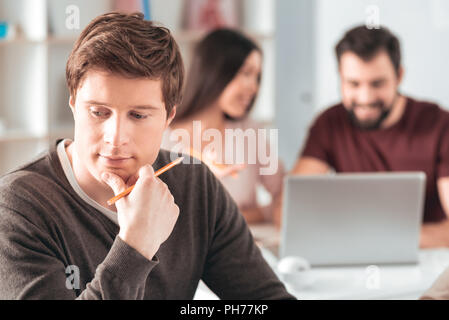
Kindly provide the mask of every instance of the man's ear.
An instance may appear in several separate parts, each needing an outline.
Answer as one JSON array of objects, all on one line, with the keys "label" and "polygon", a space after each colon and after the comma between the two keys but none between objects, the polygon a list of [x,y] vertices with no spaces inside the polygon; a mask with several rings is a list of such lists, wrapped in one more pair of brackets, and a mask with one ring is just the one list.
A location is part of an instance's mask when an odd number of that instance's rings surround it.
[{"label": "man's ear", "polygon": [[71,95],[70,94],[69,102],[69,106],[71,110],[73,115],[74,115],[75,107],[75,98]]},{"label": "man's ear", "polygon": [[400,66],[398,72],[398,86],[400,85],[403,79],[405,71],[404,70],[403,66]]},{"label": "man's ear", "polygon": [[176,115],[176,107],[178,106],[174,106],[170,112],[167,118],[165,129],[168,128],[168,127],[171,123],[175,117]]}]

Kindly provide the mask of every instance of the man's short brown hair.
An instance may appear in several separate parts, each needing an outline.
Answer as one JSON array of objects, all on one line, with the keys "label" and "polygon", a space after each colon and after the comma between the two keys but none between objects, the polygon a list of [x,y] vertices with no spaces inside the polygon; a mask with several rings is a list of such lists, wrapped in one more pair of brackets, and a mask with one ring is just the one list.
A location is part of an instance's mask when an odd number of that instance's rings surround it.
[{"label": "man's short brown hair", "polygon": [[355,53],[359,57],[366,61],[370,60],[381,51],[385,50],[389,57],[397,74],[399,74],[401,63],[401,53],[399,39],[385,27],[381,27],[377,29],[368,29],[366,26],[362,25],[353,28],[346,32],[343,38],[337,43],[335,50],[338,62],[339,64],[342,54],[348,51]]},{"label": "man's short brown hair", "polygon": [[76,98],[76,93],[83,81],[87,71],[94,69],[102,70],[131,78],[149,78],[155,80],[162,80],[162,93],[167,113],[168,115],[173,107],[181,102],[184,76],[184,68],[181,55],[177,44],[167,28],[155,25],[150,21],[144,20],[144,15],[140,13],[127,14],[114,12],[102,15],[96,18],[84,29],[74,45],[66,66],[66,79],[71,96]]}]

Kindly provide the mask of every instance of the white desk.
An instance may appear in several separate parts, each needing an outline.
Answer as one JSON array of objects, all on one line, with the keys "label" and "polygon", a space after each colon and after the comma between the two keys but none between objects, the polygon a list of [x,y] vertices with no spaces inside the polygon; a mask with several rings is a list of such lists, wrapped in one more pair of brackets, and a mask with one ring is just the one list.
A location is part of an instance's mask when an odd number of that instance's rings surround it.
[{"label": "white desk", "polygon": [[436,279],[449,265],[449,249],[430,249],[420,251],[419,258],[420,262],[416,265],[398,266],[378,266],[374,268],[360,267],[351,267],[317,268],[310,270],[310,276],[314,281],[310,286],[296,290],[286,283],[288,290],[294,295],[301,299],[395,299],[399,300],[406,299],[418,299],[433,283]]},{"label": "white desk", "polygon": [[[442,248],[438,249],[429,249],[421,250],[419,254],[419,263],[415,265],[391,266],[379,266],[367,268],[367,266],[353,267],[313,268],[309,271],[308,277],[313,281],[308,287],[295,288],[291,284],[284,282],[289,292],[300,299],[322,299],[326,300],[339,299],[418,299],[424,291],[428,289],[436,279],[449,265],[449,248]],[[219,299],[201,282],[194,299],[204,300],[213,299]],[[261,249],[267,261],[279,277],[276,266],[276,257],[268,249]],[[275,232],[264,227],[257,229],[252,229],[257,240],[257,232],[265,228],[271,233],[268,244],[273,242]]]}]

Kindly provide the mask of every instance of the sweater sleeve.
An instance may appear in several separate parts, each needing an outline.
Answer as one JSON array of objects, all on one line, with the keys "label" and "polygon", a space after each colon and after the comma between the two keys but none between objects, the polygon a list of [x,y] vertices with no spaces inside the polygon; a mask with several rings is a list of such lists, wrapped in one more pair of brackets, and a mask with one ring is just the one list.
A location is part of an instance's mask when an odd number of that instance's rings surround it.
[{"label": "sweater sleeve", "polygon": [[259,249],[255,243],[245,220],[238,210],[237,206],[219,181],[214,178],[209,177],[214,191],[209,202],[214,209],[210,216],[211,237],[207,259],[202,279],[215,294],[222,299],[296,299],[286,291],[284,286],[264,259]]},{"label": "sweater sleeve", "polygon": [[109,252],[102,263],[96,269],[95,276],[82,292],[77,292],[76,271],[65,273],[69,270],[58,253],[57,245],[47,232],[18,212],[4,206],[0,204],[0,299],[78,299],[91,300],[114,299],[142,299],[143,297],[146,279],[154,266],[158,263],[157,259],[150,261],[124,242],[117,236]]}]

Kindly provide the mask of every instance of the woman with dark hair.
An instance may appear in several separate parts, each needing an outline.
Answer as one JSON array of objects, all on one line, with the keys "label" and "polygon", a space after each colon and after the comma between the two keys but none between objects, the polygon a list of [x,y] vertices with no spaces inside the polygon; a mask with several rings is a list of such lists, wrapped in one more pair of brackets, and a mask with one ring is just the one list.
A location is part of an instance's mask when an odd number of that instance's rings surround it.
[{"label": "woman with dark hair", "polygon": [[[180,146],[175,133],[181,130],[189,140],[184,142],[181,151],[189,153],[205,162],[221,181],[236,202],[248,223],[255,223],[273,221],[279,224],[279,215],[275,209],[279,207],[283,173],[283,168],[278,159],[275,171],[268,175],[260,174],[262,165],[259,161],[257,148],[262,145],[269,146],[265,137],[259,137],[258,130],[263,128],[248,117],[257,95],[261,79],[262,51],[255,43],[239,32],[231,29],[218,29],[208,34],[199,42],[195,50],[189,70],[184,92],[183,102],[177,109],[177,114],[170,128],[165,135],[162,147],[174,150],[174,145]],[[236,134],[244,132],[265,141],[254,141],[245,136],[243,146],[226,138],[228,132]],[[257,189],[262,185],[271,195],[271,205],[261,206],[257,200]],[[203,144],[212,137],[222,139],[218,145],[223,147],[209,148]],[[235,159],[245,159],[243,166],[238,160],[231,163],[227,157],[231,154],[235,155]],[[194,142],[195,135],[202,140],[201,146]],[[256,161],[248,161],[251,157]]]},{"label": "woman with dark hair", "polygon": [[[219,114],[224,114],[229,118],[238,119],[246,116],[253,105],[259,85],[261,76],[262,52],[258,46],[239,32],[229,29],[217,29],[206,36],[197,46],[194,53],[184,93],[183,103],[177,110],[176,122],[188,120],[193,116],[197,119],[201,113],[210,112],[213,105],[220,105],[223,109]],[[232,95],[235,85],[244,85],[239,95]],[[220,97],[223,101],[230,98],[236,100],[219,102]],[[216,108],[218,112],[221,108]]]}]

